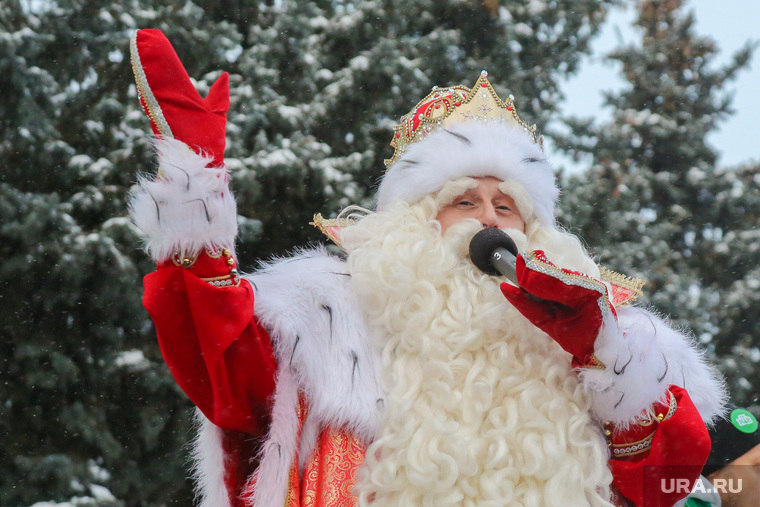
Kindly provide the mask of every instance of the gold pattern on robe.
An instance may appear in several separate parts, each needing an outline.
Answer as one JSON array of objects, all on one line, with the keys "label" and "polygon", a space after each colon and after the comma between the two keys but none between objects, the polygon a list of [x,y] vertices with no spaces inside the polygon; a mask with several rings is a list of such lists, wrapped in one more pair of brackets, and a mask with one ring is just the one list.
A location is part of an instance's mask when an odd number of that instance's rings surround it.
[{"label": "gold pattern on robe", "polygon": [[359,499],[351,493],[356,481],[357,470],[364,460],[367,448],[354,436],[343,430],[337,430],[326,428],[321,433],[315,450],[306,466],[301,486],[302,507],[354,507]]}]

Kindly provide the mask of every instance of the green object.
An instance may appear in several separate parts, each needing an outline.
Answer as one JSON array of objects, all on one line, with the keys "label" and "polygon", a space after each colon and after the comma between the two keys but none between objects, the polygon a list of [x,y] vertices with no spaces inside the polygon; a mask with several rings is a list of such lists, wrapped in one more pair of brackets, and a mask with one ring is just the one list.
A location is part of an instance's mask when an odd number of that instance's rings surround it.
[{"label": "green object", "polygon": [[712,507],[713,504],[707,501],[696,498],[689,498],[684,505],[684,507]]},{"label": "green object", "polygon": [[744,409],[739,408],[731,411],[730,418],[731,422],[736,429],[744,433],[750,434],[755,432],[758,428],[758,422],[754,415]]}]

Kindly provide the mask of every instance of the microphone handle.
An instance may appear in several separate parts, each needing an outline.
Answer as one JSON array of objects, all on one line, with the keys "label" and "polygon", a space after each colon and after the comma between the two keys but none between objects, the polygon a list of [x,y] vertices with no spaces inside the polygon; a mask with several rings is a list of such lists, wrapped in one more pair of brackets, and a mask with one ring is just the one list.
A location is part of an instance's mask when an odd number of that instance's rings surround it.
[{"label": "microphone handle", "polygon": [[532,300],[550,304],[556,307],[561,307],[566,306],[559,303],[540,298],[531,294],[520,286],[517,280],[516,271],[516,256],[506,248],[501,247],[497,247],[493,252],[491,256],[491,262],[493,266],[497,270],[516,286],[522,289],[523,293]]},{"label": "microphone handle", "polygon": [[519,287],[516,274],[516,257],[508,249],[501,247],[497,247],[493,252],[491,256],[491,262],[494,267],[511,282],[515,285]]}]

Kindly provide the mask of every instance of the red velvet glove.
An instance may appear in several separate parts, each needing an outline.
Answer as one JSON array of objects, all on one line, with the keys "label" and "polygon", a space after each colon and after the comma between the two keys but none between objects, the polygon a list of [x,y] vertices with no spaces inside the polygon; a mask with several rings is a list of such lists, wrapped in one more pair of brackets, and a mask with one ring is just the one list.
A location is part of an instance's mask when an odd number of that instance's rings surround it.
[{"label": "red velvet glove", "polygon": [[605,319],[616,320],[616,313],[608,298],[607,287],[600,281],[577,272],[558,268],[546,258],[543,251],[538,250],[529,253],[527,259],[523,254],[517,255],[516,270],[519,287],[503,282],[501,288],[504,295],[515,308],[535,325],[554,339],[565,350],[573,355],[575,364],[582,367],[598,363],[593,356],[595,340]]},{"label": "red velvet glove", "polygon": [[224,162],[226,116],[229,106],[229,76],[224,72],[211,88],[206,99],[201,98],[170,42],[159,29],[144,29],[136,32],[131,41],[130,52],[140,101],[151,122],[154,133],[165,138],[174,138],[187,144],[195,151],[213,156],[213,166],[222,166]]}]

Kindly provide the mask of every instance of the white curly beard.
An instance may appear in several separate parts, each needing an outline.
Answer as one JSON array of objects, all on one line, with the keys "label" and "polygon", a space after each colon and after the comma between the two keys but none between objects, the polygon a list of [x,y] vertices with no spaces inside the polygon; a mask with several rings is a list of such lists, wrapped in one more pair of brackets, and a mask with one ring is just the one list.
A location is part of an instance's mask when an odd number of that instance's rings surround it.
[{"label": "white curly beard", "polygon": [[[431,196],[414,205],[399,204],[382,213],[369,216],[343,233],[352,284],[368,317],[368,323],[383,350],[383,384],[385,395],[385,414],[379,438],[370,446],[356,489],[362,505],[415,506],[496,506],[609,505],[611,475],[607,466],[607,448],[596,423],[589,416],[589,405],[575,373],[570,370],[570,357],[546,335],[537,330],[510,306],[499,290],[499,279],[484,275],[466,259],[467,244],[480,227],[475,221],[465,221],[451,227],[443,237],[434,220],[437,207]],[[517,242],[535,249],[523,236]]]}]

